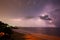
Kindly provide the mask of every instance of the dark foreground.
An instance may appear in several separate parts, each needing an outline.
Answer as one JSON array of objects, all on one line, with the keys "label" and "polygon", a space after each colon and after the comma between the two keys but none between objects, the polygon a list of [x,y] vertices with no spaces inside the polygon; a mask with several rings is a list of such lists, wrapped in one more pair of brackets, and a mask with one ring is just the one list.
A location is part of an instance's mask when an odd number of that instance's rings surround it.
[{"label": "dark foreground", "polygon": [[14,34],[12,36],[13,39],[16,40],[60,40],[60,37],[53,36],[42,34],[26,34],[18,33],[14,32]]},{"label": "dark foreground", "polygon": [[60,40],[60,28],[38,28],[34,27],[36,28],[30,27],[31,28],[27,27],[22,27],[19,29],[13,29],[14,33],[12,34],[12,38],[15,40]]}]

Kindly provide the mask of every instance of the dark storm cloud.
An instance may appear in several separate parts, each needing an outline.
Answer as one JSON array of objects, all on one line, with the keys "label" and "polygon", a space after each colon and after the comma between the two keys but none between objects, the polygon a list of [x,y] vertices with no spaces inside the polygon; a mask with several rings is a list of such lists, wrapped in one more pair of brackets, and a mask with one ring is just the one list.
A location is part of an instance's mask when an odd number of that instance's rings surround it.
[{"label": "dark storm cloud", "polygon": [[60,9],[55,9],[55,10],[51,12],[51,14],[55,20],[55,22],[54,22],[57,27],[60,27]]},{"label": "dark storm cloud", "polygon": [[51,0],[54,8],[56,9],[52,11],[51,14],[55,20],[55,22],[54,22],[57,27],[60,27],[60,0]]}]

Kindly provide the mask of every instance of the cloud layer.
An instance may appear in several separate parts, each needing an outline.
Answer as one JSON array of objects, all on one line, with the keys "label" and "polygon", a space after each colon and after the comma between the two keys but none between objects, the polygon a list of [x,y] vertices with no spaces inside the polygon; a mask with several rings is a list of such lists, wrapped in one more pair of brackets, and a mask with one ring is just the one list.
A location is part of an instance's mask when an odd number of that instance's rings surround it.
[{"label": "cloud layer", "polygon": [[[48,14],[49,16],[52,16],[52,18],[54,18],[55,19],[53,16],[55,16],[55,17],[59,17],[56,15],[55,14],[57,14],[56,11],[54,12],[54,10],[59,9],[60,8],[60,1],[59,0],[0,0],[0,3],[1,5],[0,5],[0,20],[1,20],[7,23],[8,23],[13,25],[18,25],[18,24],[22,26],[46,26],[46,24],[51,25],[52,25],[47,23],[47,21],[40,19],[38,16],[40,16],[40,14],[45,14],[45,13]],[[56,21],[55,24],[57,24],[60,23],[59,21],[60,19],[59,18],[56,18]],[[32,16],[32,18],[31,19],[26,19],[27,16]],[[58,15],[60,16],[59,12]],[[37,21],[37,20],[40,20],[40,21]],[[38,18],[36,18],[37,16]],[[51,14],[51,13],[53,13]],[[53,15],[52,14],[53,14]],[[21,20],[20,20],[21,19]],[[23,19],[23,20],[22,19]],[[22,21],[21,21],[22,20]],[[42,25],[43,24],[43,25]]]}]

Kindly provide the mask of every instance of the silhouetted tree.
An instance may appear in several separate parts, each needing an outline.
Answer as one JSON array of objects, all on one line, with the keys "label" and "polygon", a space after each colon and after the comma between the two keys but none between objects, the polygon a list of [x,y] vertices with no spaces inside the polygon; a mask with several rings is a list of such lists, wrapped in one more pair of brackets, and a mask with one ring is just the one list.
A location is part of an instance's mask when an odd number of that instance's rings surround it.
[{"label": "silhouetted tree", "polygon": [[[2,22],[1,20],[0,22],[0,40],[12,40],[11,38],[11,34],[14,32],[10,29],[19,29],[16,27],[14,27]],[[23,37],[25,34],[20,33],[20,40],[25,40],[25,38]]]},{"label": "silhouetted tree", "polygon": [[[0,39],[3,40],[9,40],[11,37],[12,32],[11,28],[7,27],[9,25],[5,23],[4,24],[1,20],[0,22]],[[2,36],[1,37],[1,35],[2,35]]]}]

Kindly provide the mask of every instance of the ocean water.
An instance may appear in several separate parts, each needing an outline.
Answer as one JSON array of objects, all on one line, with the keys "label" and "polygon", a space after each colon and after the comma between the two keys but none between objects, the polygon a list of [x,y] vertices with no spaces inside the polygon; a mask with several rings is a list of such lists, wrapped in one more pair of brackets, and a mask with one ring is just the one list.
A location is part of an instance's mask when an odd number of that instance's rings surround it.
[{"label": "ocean water", "polygon": [[56,36],[59,36],[60,38],[60,28],[52,27],[19,27],[19,29],[12,29],[15,31],[21,33],[31,33],[44,34]]}]

